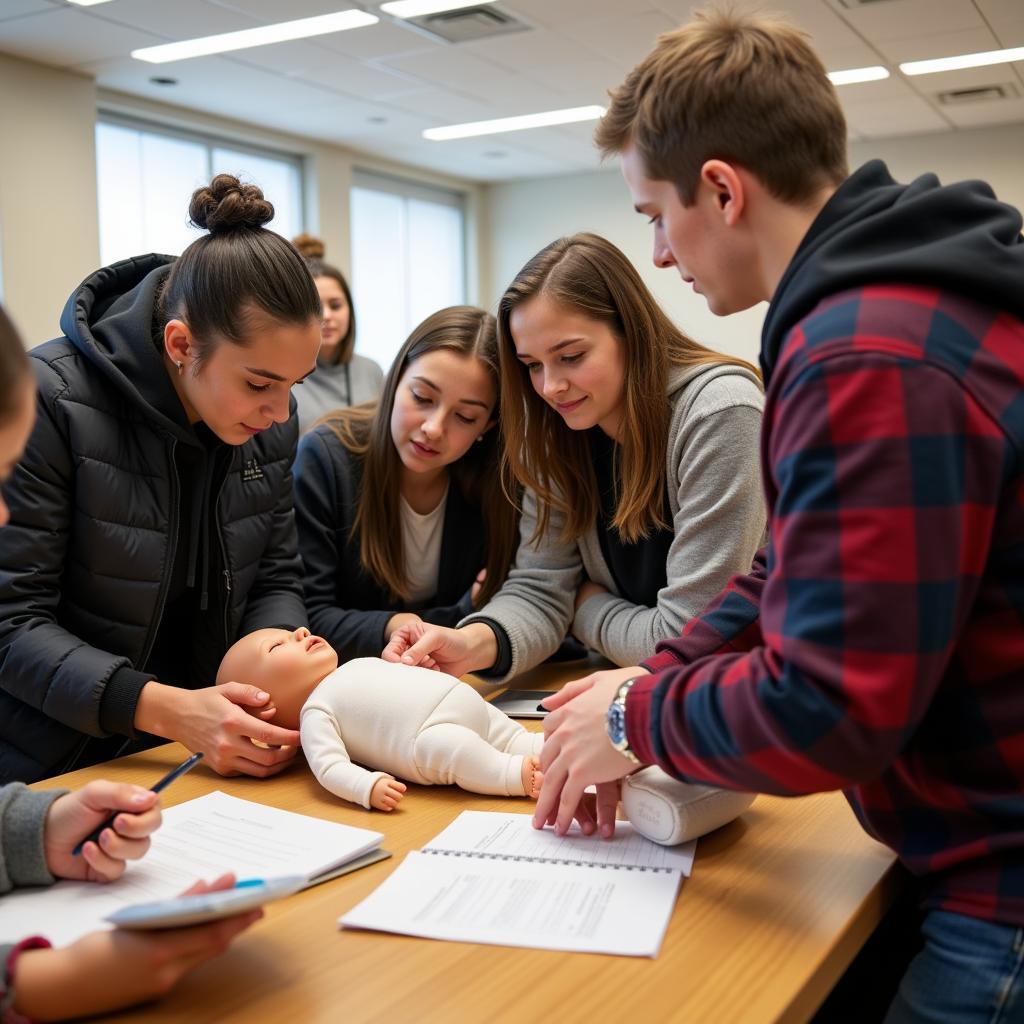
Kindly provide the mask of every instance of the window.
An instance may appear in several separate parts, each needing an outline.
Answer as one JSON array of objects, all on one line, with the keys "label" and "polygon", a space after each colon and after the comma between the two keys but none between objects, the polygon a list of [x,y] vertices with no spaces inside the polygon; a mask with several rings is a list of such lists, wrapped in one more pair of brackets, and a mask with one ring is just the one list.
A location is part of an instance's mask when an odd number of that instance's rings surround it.
[{"label": "window", "polygon": [[96,140],[101,263],[106,265],[134,255],[152,252],[178,254],[201,233],[189,224],[187,212],[189,198],[194,189],[208,182],[216,172],[229,172],[258,185],[276,209],[269,227],[289,239],[303,229],[301,157],[227,145],[218,140],[109,118],[98,122]]},{"label": "window", "polygon": [[352,286],[358,326],[357,349],[376,360],[386,371],[411,330],[427,316],[441,308],[466,302],[463,199],[461,195],[379,175],[356,171],[351,196]]}]

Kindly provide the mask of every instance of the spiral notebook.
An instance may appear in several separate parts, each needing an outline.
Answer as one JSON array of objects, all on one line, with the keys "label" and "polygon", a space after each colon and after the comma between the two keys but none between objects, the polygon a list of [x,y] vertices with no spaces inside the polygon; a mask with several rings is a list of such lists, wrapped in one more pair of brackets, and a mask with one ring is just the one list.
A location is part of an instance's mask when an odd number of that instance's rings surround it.
[{"label": "spiral notebook", "polygon": [[613,840],[585,836],[575,828],[561,838],[549,829],[533,830],[530,815],[466,811],[422,850],[408,854],[400,866],[369,897],[338,920],[343,927],[384,931],[444,940],[636,956],[656,957],[675,904],[681,879],[691,873],[696,842],[666,849],[637,834],[628,823],[619,822]]}]

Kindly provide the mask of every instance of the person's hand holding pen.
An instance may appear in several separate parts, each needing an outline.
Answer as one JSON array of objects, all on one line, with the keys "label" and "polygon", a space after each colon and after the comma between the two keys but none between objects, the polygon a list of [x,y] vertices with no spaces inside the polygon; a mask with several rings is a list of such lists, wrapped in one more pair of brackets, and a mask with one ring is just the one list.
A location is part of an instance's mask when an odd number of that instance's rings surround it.
[{"label": "person's hand holding pen", "polygon": [[[79,790],[61,796],[50,807],[44,828],[44,851],[48,868],[55,877],[103,882],[120,877],[127,861],[140,859],[150,847],[150,835],[161,823],[158,793],[136,785],[97,780],[89,783]],[[83,839],[112,817],[112,822],[100,832],[98,840],[85,841],[78,856],[74,851]]]},{"label": "person's hand holding pen", "polygon": [[96,780],[77,791],[63,795],[50,806],[44,828],[44,852],[48,868],[55,877],[103,882],[118,878],[123,873],[126,861],[140,859],[149,848],[151,834],[161,823],[158,794],[171,783],[195,766],[204,756],[198,752],[159,779],[149,790],[135,785]]}]

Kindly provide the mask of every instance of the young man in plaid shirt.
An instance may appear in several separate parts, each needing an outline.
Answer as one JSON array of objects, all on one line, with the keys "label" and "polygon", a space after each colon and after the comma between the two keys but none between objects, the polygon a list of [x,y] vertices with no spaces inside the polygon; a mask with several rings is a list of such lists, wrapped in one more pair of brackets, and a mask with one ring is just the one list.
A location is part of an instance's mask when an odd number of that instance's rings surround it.
[{"label": "young man in plaid shirt", "polygon": [[769,542],[748,576],[735,579],[705,612],[641,666],[595,674],[563,688],[546,723],[545,782],[534,824],[596,826],[581,799],[584,786],[598,782],[597,827],[612,834],[616,781],[640,764],[656,764],[678,778],[730,788],[788,795],[843,788],[865,830],[894,849],[922,884],[924,947],[904,978],[889,1021],[1024,1019],[1024,413],[1024,255],[1020,215],[978,181],[944,187],[930,174],[900,186],[876,160],[847,176],[845,120],[823,66],[801,33],[781,22],[713,12],[666,36],[616,91],[596,138],[604,153],[619,153],[635,207],[654,224],[656,265],[673,268],[722,316],[770,299],[760,350],[767,391],[761,464],[769,512]]}]

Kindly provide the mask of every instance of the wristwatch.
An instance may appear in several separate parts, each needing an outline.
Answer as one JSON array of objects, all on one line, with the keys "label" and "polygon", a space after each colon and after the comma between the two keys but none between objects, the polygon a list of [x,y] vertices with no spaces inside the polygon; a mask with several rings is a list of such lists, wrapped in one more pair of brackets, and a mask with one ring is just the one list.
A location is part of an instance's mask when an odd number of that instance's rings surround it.
[{"label": "wristwatch", "polygon": [[626,725],[625,714],[627,693],[637,679],[633,678],[626,681],[621,684],[608,708],[606,718],[607,733],[614,748],[637,765],[641,763],[634,753],[630,750],[626,735]]}]

